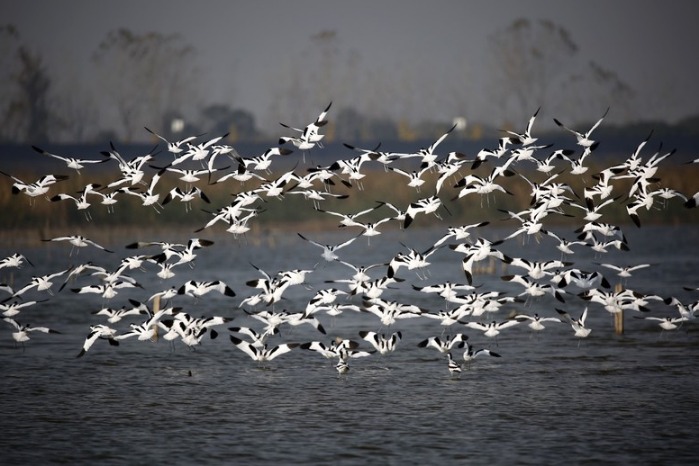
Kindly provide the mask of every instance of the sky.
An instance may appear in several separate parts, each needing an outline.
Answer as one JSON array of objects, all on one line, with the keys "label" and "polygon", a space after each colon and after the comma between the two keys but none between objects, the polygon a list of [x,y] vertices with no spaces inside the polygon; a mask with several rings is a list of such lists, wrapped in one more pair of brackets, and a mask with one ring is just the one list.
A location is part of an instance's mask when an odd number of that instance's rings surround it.
[{"label": "sky", "polygon": [[[472,120],[502,122],[505,110],[492,103],[492,80],[488,72],[489,38],[519,18],[550,20],[566,29],[579,48],[578,55],[581,62],[593,61],[613,72],[636,91],[641,104],[638,119],[660,119],[673,122],[698,112],[699,66],[693,51],[699,40],[692,1],[608,0],[571,1],[553,0],[477,0],[471,1],[449,0],[414,1],[390,0],[319,1],[315,0],[201,0],[197,1],[167,0],[46,0],[0,1],[0,21],[16,25],[23,41],[42,55],[51,72],[69,79],[80,79],[97,84],[89,57],[110,29],[127,28],[137,33],[151,32],[177,33],[198,51],[197,66],[202,79],[196,98],[202,103],[222,103],[250,110],[263,128],[280,118],[278,101],[284,90],[304,87],[296,81],[318,49],[310,38],[323,31],[335,32],[333,66],[338,88],[310,89],[305,95],[313,95],[312,109],[332,99],[335,109],[354,105],[378,114],[419,116],[450,119],[462,115]],[[601,106],[582,117],[594,121],[605,109]],[[611,111],[607,120],[619,122],[626,117]],[[558,119],[567,120],[566,109],[556,108]]]}]

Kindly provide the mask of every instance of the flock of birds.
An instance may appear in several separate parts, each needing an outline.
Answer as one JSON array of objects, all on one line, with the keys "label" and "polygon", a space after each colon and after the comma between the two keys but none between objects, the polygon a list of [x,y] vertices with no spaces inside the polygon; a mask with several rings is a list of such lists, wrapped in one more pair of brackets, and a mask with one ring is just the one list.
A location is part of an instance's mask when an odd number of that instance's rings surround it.
[{"label": "flock of birds", "polygon": [[[439,154],[439,146],[455,128],[449,129],[430,146],[411,153],[387,152],[344,144],[354,155],[323,166],[304,163],[311,150],[323,149],[323,127],[328,123],[329,104],[310,125],[298,128],[282,124],[291,134],[259,156],[242,156],[225,141],[226,134],[206,140],[202,134],[173,142],[147,128],[167,148],[156,164],[156,151],[128,159],[113,146],[98,159],[71,158],[33,147],[40,155],[60,160],[80,178],[91,164],[115,163],[115,178],[105,186],[89,182],[77,193],[55,192],[67,175],[49,173],[30,183],[3,172],[12,182],[12,193],[29,198],[29,205],[40,199],[73,203],[89,223],[91,207],[112,210],[123,196],[136,196],[144,207],[161,211],[170,201],[184,204],[186,212],[212,202],[204,193],[208,185],[225,183],[235,191],[231,202],[210,212],[211,218],[195,232],[222,230],[243,239],[266,202],[282,202],[288,196],[302,195],[319,216],[336,217],[349,238],[339,244],[324,244],[298,232],[298,247],[319,253],[317,266],[269,273],[251,263],[251,278],[237,287],[220,280],[175,282],[176,272],[184,267],[195,269],[197,255],[215,242],[197,237],[179,244],[162,241],[136,241],[125,246],[133,254],[120,258],[116,266],[107,265],[113,251],[79,234],[42,239],[48,243],[70,243],[72,262],[81,248],[97,248],[106,252],[104,265],[88,262],[33,276],[18,287],[0,284],[0,311],[17,345],[25,346],[34,332],[59,333],[56,329],[19,322],[31,321],[31,307],[55,298],[66,286],[71,293],[101,296],[103,307],[95,310],[82,347],[75,350],[82,357],[100,340],[116,346],[128,338],[146,342],[161,339],[193,348],[218,335],[216,328],[227,326],[233,346],[263,365],[295,348],[305,349],[337,361],[336,368],[341,375],[349,371],[352,359],[393,352],[402,340],[403,332],[380,333],[400,326],[401,319],[431,319],[440,323],[441,333],[424,338],[417,346],[440,352],[450,373],[459,373],[479,356],[500,357],[500,353],[470,344],[466,328],[493,339],[505,329],[526,323],[533,332],[540,332],[549,324],[569,324],[575,337],[587,338],[592,330],[586,324],[588,309],[619,313],[629,309],[637,317],[656,322],[667,332],[695,320],[699,301],[688,303],[672,297],[641,293],[626,287],[611,289],[611,273],[627,284],[632,274],[653,264],[612,264],[601,260],[609,249],[631,250],[621,227],[603,221],[606,205],[623,205],[631,221],[639,228],[645,212],[677,201],[693,209],[699,200],[699,193],[682,193],[663,185],[656,171],[674,151],[642,155],[650,135],[621,163],[598,170],[593,168],[597,144],[592,135],[606,114],[583,134],[553,119],[558,126],[575,137],[564,150],[539,143],[534,131],[537,109],[522,132],[506,131],[494,149],[483,149],[472,157],[458,152]],[[470,202],[475,207],[512,194],[500,182],[507,178],[527,184],[530,196],[529,207],[519,212],[499,211],[502,219],[517,225],[508,235],[493,241],[476,234],[491,221],[444,227],[445,221],[435,222],[444,233],[435,243],[416,250],[405,245],[373,264],[355,264],[342,249],[361,238],[379,235],[387,228],[407,230],[418,217],[442,218],[451,203]],[[383,201],[361,211],[350,212],[325,209],[326,201],[362,195],[364,176],[379,173],[414,190],[415,200],[402,206]],[[377,329],[321,340],[294,343],[279,341],[286,326],[310,325],[321,335],[327,334],[319,316],[337,317],[346,312],[373,315],[380,323]],[[520,288],[520,294],[483,289],[477,284],[478,266],[485,261],[501,262],[517,272],[500,277]],[[448,250],[463,272],[452,281],[429,284],[430,255]],[[521,248],[521,257],[506,256],[498,247],[507,240],[532,244],[533,240],[555,246],[557,258],[540,261],[527,257],[529,247]],[[208,292],[241,300],[217,315],[197,317],[185,310],[185,296],[194,297],[197,314],[205,307]],[[112,303],[126,289],[144,293],[139,275],[157,276],[164,289],[147,291],[147,300],[128,299],[129,304],[116,308]],[[292,312],[285,309],[286,290],[301,286],[314,291],[303,307]],[[272,177],[274,161],[292,154],[291,146],[303,153],[304,165]],[[0,261],[0,274],[28,265],[33,273],[40,267],[19,251]],[[550,218],[573,217],[579,227],[565,237],[544,225]],[[591,249],[598,261],[594,270],[580,270],[570,258]],[[579,317],[563,309],[568,299],[584,299],[588,305]],[[231,327],[233,315],[248,315],[256,325]],[[433,310],[414,304],[412,292],[434,300]],[[328,276],[327,263],[341,264],[347,273],[339,277]],[[576,187],[559,180],[569,174],[581,183]],[[399,300],[387,299],[386,290],[398,290]],[[450,336],[443,335],[452,325],[461,330]],[[547,312],[532,313],[532,302]],[[667,315],[649,309],[655,302]],[[506,316],[503,307],[514,309]]]}]

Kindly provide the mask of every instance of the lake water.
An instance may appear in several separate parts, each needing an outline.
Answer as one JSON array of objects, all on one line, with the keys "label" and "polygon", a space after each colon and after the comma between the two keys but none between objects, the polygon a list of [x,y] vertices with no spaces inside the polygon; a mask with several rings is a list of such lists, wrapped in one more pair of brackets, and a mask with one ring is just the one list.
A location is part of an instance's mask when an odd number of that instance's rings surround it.
[{"label": "lake water", "polygon": [[[699,325],[691,321],[674,331],[662,331],[655,322],[633,318],[637,313],[626,311],[624,335],[615,335],[610,313],[569,293],[562,304],[548,296],[520,304],[505,305],[496,318],[503,319],[513,311],[555,316],[557,307],[577,316],[589,305],[588,327],[593,329],[588,339],[576,339],[569,324],[549,323],[543,332],[535,334],[524,324],[503,330],[495,341],[457,323],[446,333],[465,332],[475,347],[489,348],[503,357],[479,357],[457,377],[448,373],[446,359],[435,350],[416,347],[420,340],[443,333],[438,321],[422,318],[403,320],[388,329],[373,314],[348,311],[337,317],[318,314],[327,336],[307,326],[283,328],[271,343],[319,340],[328,343],[335,335],[358,340],[364,350],[371,347],[357,335],[360,330],[403,333],[396,352],[351,360],[351,372],[339,376],[332,360],[298,348],[261,366],[230,344],[228,325],[262,327],[237,307],[241,299],[254,293],[244,282],[261,276],[249,262],[269,272],[295,268],[311,268],[320,260],[320,249],[299,240],[295,231],[257,243],[225,236],[201,235],[217,241],[213,247],[199,250],[195,267],[174,269],[177,275],[166,282],[153,277],[153,269],[132,272],[145,289],[123,290],[109,302],[95,295],[76,295],[67,288],[53,296],[30,292],[27,296],[49,299],[15,316],[18,321],[55,328],[61,335],[32,334],[24,348],[14,345],[9,324],[0,326],[0,403],[3,430],[0,440],[1,464],[548,464],[695,464],[699,455],[696,421],[699,414]],[[99,340],[83,358],[76,358],[91,324],[107,322],[91,313],[106,304],[118,308],[190,279],[225,281],[238,293],[234,299],[214,293],[198,299],[178,295],[173,303],[193,315],[219,315],[233,318],[213,341],[207,335],[195,351],[177,343],[123,340],[117,348]],[[581,269],[599,269],[594,262],[653,264],[627,280],[627,288],[693,302],[699,294],[682,288],[699,286],[699,227],[648,227],[639,228],[625,227],[631,251],[597,256],[584,250],[569,258]],[[34,276],[89,261],[109,267],[131,252],[123,249],[124,244],[108,244],[117,254],[87,249],[69,257],[70,246],[42,245],[15,250],[1,249],[2,257],[21,251],[36,265],[16,271],[0,270],[0,280],[20,286]],[[464,281],[459,254],[444,247],[431,256],[424,281],[413,271],[399,270],[403,281],[383,297],[437,311],[445,306],[442,298],[413,290],[411,285]],[[441,230],[393,231],[367,241],[362,237],[337,254],[358,266],[387,261],[400,249],[397,241],[422,250],[439,238]],[[306,281],[314,288],[291,287],[274,309],[301,310],[317,289],[336,286],[323,281],[349,277],[352,270],[340,264],[320,264]],[[500,248],[513,257],[552,257],[553,243],[545,237],[540,242],[508,240]],[[475,273],[478,291],[496,290],[516,296],[523,288],[501,280],[499,275],[524,271],[496,264],[495,274]],[[303,233],[310,238],[330,243],[343,241],[352,235],[343,231],[336,233]],[[652,303],[651,315],[675,315],[674,307]],[[503,236],[505,231],[493,228],[476,233],[493,240]],[[136,315],[113,325],[123,331],[142,318]],[[79,277],[75,287],[91,282],[87,277]],[[380,276],[386,269],[379,267],[371,275]],[[461,351],[454,349],[454,358],[461,362]],[[187,233],[174,238],[186,242]]]}]

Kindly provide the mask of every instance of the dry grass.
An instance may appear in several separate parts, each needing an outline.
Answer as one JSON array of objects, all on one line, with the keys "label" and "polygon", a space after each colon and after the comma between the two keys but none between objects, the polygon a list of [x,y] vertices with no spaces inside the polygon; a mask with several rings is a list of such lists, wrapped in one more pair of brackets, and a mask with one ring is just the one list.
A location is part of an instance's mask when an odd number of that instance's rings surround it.
[{"label": "dry grass", "polygon": [[[185,207],[177,201],[168,204],[160,214],[150,207],[142,207],[139,200],[123,194],[112,213],[108,213],[105,206],[94,204],[90,209],[92,220],[87,221],[83,212],[78,211],[72,201],[49,202],[46,197],[31,199],[24,195],[11,195],[11,181],[4,177],[0,183],[0,208],[2,212],[2,226],[0,233],[6,245],[65,234],[73,234],[76,230],[95,238],[111,239],[160,234],[165,230],[193,231],[203,226],[212,216],[201,209],[212,211],[231,202],[232,193],[257,186],[251,183],[242,187],[237,183],[201,186],[211,201],[211,205],[195,199],[192,212],[185,212]],[[487,220],[496,221],[506,216],[497,209],[517,211],[528,208],[530,200],[530,187],[519,175],[502,180],[504,187],[515,195],[511,196],[499,193],[484,197],[471,194],[461,199],[453,200],[459,190],[452,187],[457,178],[445,183],[440,196],[450,214],[442,209],[443,223],[455,225]],[[408,186],[404,177],[379,168],[368,171],[361,191],[357,185],[349,189],[339,184],[333,187],[333,192],[349,194],[348,199],[323,201],[322,209],[343,212],[355,212],[376,206],[379,201],[390,202],[404,209],[409,203],[432,194],[432,190],[426,188],[419,192]],[[249,223],[252,229],[247,238],[299,230],[310,231],[334,228],[338,223],[338,217],[316,212],[311,201],[305,200],[302,196],[286,195],[283,200],[271,199],[261,205],[263,212]],[[699,167],[695,165],[668,165],[658,169],[659,187],[669,187],[690,196],[699,190]],[[641,218],[643,223],[685,223],[698,221],[695,211],[684,208],[680,199],[672,199],[666,206],[650,212],[641,212]],[[89,181],[105,185],[114,180],[107,178],[89,179],[83,175],[75,175],[53,186],[48,194],[53,195],[59,192],[76,193]],[[621,224],[629,223],[623,198],[619,203],[604,209],[605,221]],[[563,174],[556,181],[568,183],[580,196],[584,187],[595,182],[589,175],[579,177]],[[180,183],[174,176],[166,176],[161,182],[161,200],[171,188]],[[552,216],[546,221],[579,222],[579,211],[570,209],[575,219]],[[624,192],[632,184],[631,180],[614,181],[616,192]],[[416,226],[427,226],[436,221],[433,216],[416,218]],[[539,182],[546,177],[540,173],[529,171],[524,175]],[[34,181],[36,174],[28,172],[15,175],[21,179]],[[373,216],[368,214],[367,220],[376,220],[388,212],[384,207]],[[474,174],[485,175],[492,169],[485,163]],[[428,174],[425,186],[435,186],[436,174]],[[595,173],[605,167],[591,167],[588,173]],[[221,227],[215,226],[211,230],[222,231]],[[470,172],[462,169],[462,176]]]}]

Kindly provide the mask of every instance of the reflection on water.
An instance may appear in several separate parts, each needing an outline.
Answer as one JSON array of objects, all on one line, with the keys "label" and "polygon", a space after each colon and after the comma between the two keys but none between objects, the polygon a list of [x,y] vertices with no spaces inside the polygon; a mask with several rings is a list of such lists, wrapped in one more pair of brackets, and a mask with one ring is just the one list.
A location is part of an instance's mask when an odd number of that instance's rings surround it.
[{"label": "reflection on water", "polygon": [[[33,334],[23,349],[14,345],[9,324],[0,330],[1,402],[4,424],[2,438],[3,464],[51,463],[148,463],[179,464],[221,463],[328,464],[433,464],[437,462],[489,464],[596,463],[694,463],[696,448],[694,409],[699,403],[696,363],[699,352],[699,330],[696,323],[685,323],[678,331],[664,332],[654,323],[625,315],[626,334],[614,335],[611,315],[596,304],[582,301],[571,288],[562,304],[548,297],[503,307],[497,316],[500,320],[513,311],[553,316],[555,306],[577,315],[588,305],[590,338],[576,340],[569,325],[551,323],[539,334],[522,324],[505,330],[494,340],[457,324],[444,333],[465,332],[474,346],[498,351],[502,358],[478,358],[457,377],[449,375],[445,358],[433,349],[417,348],[418,341],[443,332],[438,321],[422,318],[403,320],[387,329],[371,314],[348,311],[336,317],[317,315],[329,334],[321,335],[308,326],[284,327],[274,342],[326,341],[336,336],[357,339],[365,350],[371,347],[356,335],[361,330],[403,333],[396,352],[352,360],[350,373],[339,377],[332,361],[310,351],[295,350],[261,366],[232,346],[224,326],[216,340],[206,337],[196,351],[161,340],[155,343],[124,340],[116,349],[99,340],[82,359],[75,358],[92,324],[104,321],[91,313],[106,304],[118,308],[130,299],[145,300],[154,292],[190,280],[224,280],[239,294],[234,299],[213,293],[202,298],[178,297],[174,302],[192,315],[221,315],[234,318],[230,325],[261,327],[236,306],[255,291],[244,282],[261,276],[249,263],[275,274],[283,263],[287,268],[316,268],[307,281],[314,288],[292,287],[275,309],[301,310],[317,289],[335,286],[324,281],[349,277],[352,270],[338,263],[323,263],[318,248],[280,236],[274,247],[243,245],[227,237],[216,237],[217,248],[200,250],[194,270],[184,266],[170,281],[148,278],[153,274],[134,272],[144,289],[124,290],[110,302],[64,290],[18,315],[16,320],[56,328],[62,335]],[[696,228],[645,227],[627,232],[633,258],[616,251],[599,258],[585,251],[571,258],[580,269],[597,269],[600,262],[653,264],[627,280],[627,288],[692,302],[697,296],[681,287],[698,285]],[[459,255],[445,248],[432,256],[425,281],[403,268],[399,275],[406,280],[385,293],[386,298],[436,311],[445,306],[438,296],[414,291],[411,285],[464,281]],[[42,247],[22,251],[35,263],[11,274],[0,270],[0,279],[19,286],[31,277],[87,261],[110,267],[120,258],[84,249],[77,256]],[[414,230],[409,237],[399,230],[373,239],[369,246],[362,237],[340,256],[359,266],[389,260],[398,241],[421,250],[436,241],[440,231]],[[512,296],[523,291],[518,285],[502,281],[499,275],[517,272],[497,264],[493,274],[475,274],[478,291],[497,290]],[[524,246],[512,240],[501,247],[512,257],[551,257],[551,243],[532,241]],[[341,232],[314,235],[319,241],[340,241],[349,237]],[[661,303],[650,304],[652,315],[669,315],[674,310]],[[114,325],[124,331],[138,316]],[[498,238],[499,230],[491,228],[483,237]],[[104,245],[121,252],[123,245]],[[81,276],[75,286],[89,282]]]}]

